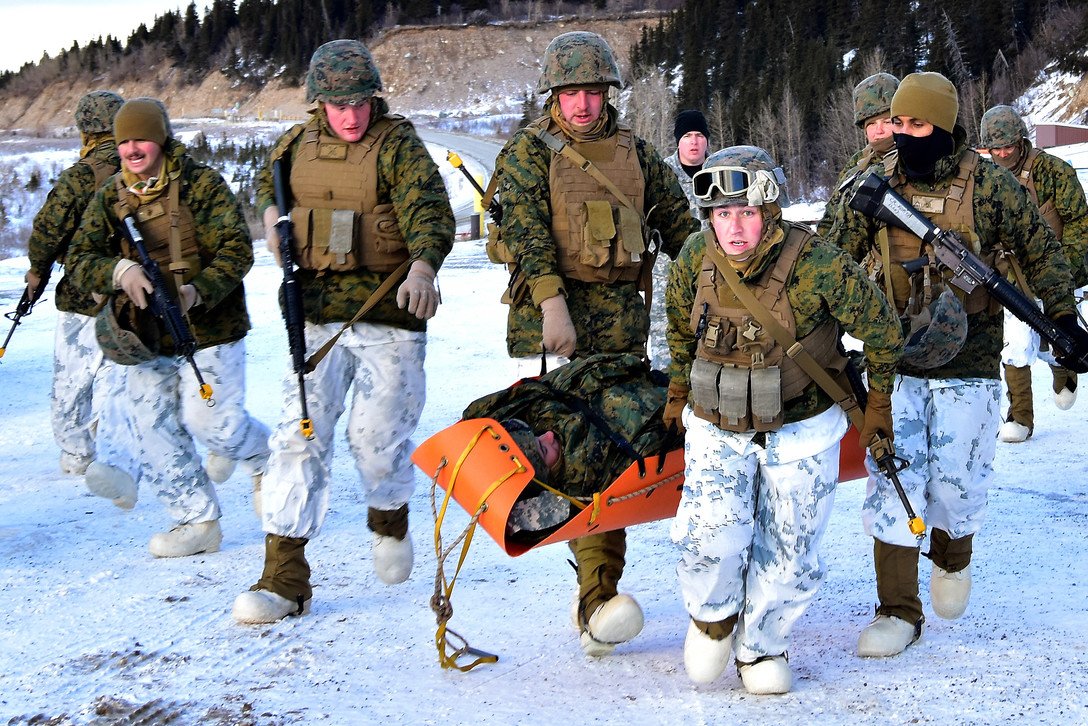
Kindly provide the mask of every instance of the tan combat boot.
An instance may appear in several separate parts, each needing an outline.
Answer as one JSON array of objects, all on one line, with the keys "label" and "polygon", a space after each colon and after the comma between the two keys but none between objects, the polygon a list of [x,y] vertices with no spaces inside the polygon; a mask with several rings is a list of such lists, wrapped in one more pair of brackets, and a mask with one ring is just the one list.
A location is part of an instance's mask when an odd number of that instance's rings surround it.
[{"label": "tan combat boot", "polygon": [[1027,440],[1033,434],[1033,398],[1030,366],[1018,367],[1005,365],[1004,369],[1010,409],[1006,420],[999,429],[999,440],[1008,443],[1019,443]]},{"label": "tan combat boot", "polygon": [[312,589],[310,583],[310,568],[304,556],[304,548],[307,540],[303,538],[289,538],[267,533],[265,540],[265,561],[263,573],[258,583],[239,595],[233,603],[232,614],[236,622],[248,624],[269,623],[276,622],[290,615],[302,615],[308,611],[312,597]]},{"label": "tan combat boot", "polygon": [[599,657],[612,653],[616,645],[630,640],[640,633],[644,623],[641,607],[632,596],[616,592],[625,563],[625,532],[621,529],[571,540],[570,547],[575,556],[579,587],[579,596],[575,611],[575,622],[579,630],[581,647],[588,656]]},{"label": "tan combat boot", "polygon": [[864,657],[887,657],[899,654],[921,637],[924,621],[921,602],[918,593],[918,548],[893,545],[874,539],[874,557],[879,605],[874,619],[860,634],[858,644],[858,655]]},{"label": "tan combat boot", "polygon": [[969,600],[972,583],[970,562],[972,553],[973,535],[952,540],[947,532],[936,528],[931,531],[931,544],[929,556],[933,564],[930,583],[931,604],[936,615],[945,619],[957,619],[965,612]]}]

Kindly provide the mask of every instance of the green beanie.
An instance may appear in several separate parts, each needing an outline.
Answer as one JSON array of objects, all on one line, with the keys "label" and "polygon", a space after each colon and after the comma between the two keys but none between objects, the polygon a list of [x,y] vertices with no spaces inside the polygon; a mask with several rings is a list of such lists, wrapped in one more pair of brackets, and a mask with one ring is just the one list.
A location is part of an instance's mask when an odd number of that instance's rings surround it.
[{"label": "green beanie", "polygon": [[166,112],[152,99],[134,99],[123,103],[114,120],[114,138],[118,145],[130,140],[146,140],[154,142],[163,147],[168,139]]},{"label": "green beanie", "polygon": [[925,121],[950,133],[954,130],[959,106],[956,88],[947,78],[936,72],[911,73],[902,80],[892,99],[891,106],[891,117],[905,116]]}]

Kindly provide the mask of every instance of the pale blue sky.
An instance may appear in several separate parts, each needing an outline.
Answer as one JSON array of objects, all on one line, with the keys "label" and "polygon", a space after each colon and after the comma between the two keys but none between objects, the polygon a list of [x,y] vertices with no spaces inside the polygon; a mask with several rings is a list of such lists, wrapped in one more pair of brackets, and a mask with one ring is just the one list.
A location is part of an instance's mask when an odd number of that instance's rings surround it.
[{"label": "pale blue sky", "polygon": [[[0,70],[17,70],[24,62],[37,62],[45,51],[54,56],[63,49],[71,47],[73,41],[78,41],[81,46],[100,36],[112,35],[124,42],[140,23],[151,24],[154,18],[172,10],[185,10],[190,0],[0,0],[0,26],[3,30],[0,46]],[[202,14],[211,1],[197,0],[198,13]]]}]

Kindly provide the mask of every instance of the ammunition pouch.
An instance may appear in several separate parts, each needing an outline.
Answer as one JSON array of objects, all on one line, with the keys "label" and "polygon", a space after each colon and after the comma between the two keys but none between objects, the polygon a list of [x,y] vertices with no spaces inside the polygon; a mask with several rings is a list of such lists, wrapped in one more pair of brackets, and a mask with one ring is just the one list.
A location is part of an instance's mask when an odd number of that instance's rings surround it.
[{"label": "ammunition pouch", "polygon": [[409,253],[402,236],[391,204],[379,204],[370,214],[347,209],[318,209],[298,206],[291,210],[298,264],[303,269],[319,271],[326,270],[337,272],[365,269],[377,272],[390,272],[408,259]]}]

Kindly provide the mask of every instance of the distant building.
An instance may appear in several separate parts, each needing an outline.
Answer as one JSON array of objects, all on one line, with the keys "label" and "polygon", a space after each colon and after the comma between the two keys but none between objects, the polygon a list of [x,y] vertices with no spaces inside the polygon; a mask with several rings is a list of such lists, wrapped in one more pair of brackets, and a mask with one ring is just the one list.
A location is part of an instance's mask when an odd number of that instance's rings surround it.
[{"label": "distant building", "polygon": [[1088,142],[1088,125],[1046,123],[1035,125],[1035,144],[1038,148],[1047,149],[1054,147]]}]

